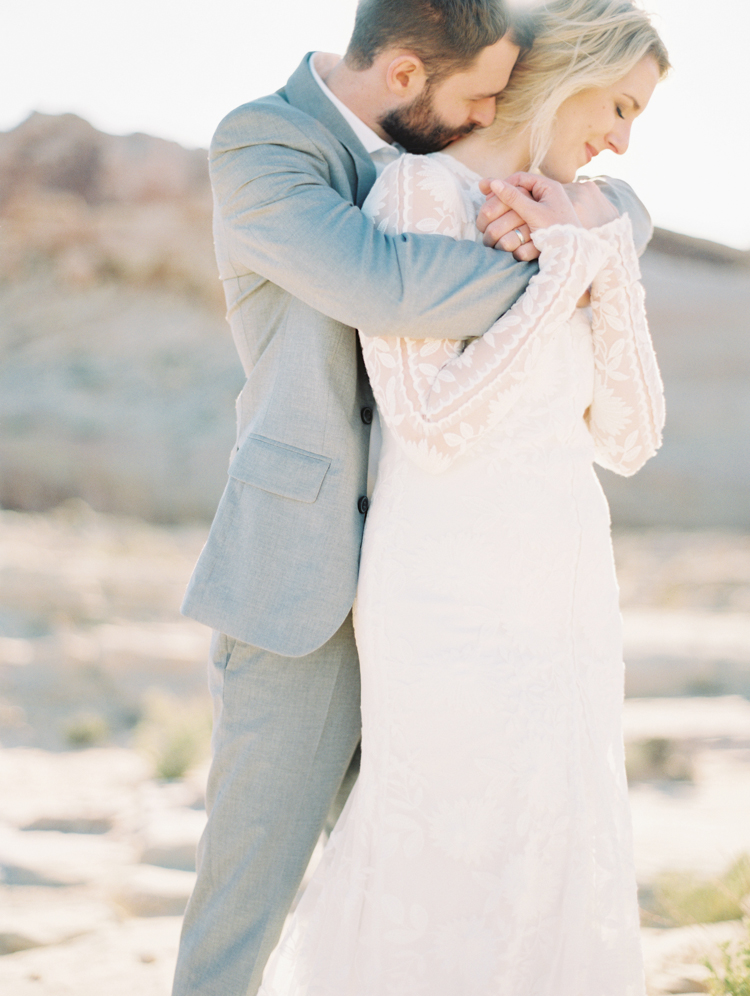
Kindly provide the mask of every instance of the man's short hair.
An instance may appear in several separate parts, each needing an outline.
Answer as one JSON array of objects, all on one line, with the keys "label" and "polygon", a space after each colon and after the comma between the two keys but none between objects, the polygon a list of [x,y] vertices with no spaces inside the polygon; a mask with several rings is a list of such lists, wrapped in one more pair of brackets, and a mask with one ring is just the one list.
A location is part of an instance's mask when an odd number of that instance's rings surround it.
[{"label": "man's short hair", "polygon": [[[414,52],[423,62],[428,79],[434,83],[445,77],[469,68],[484,48],[494,44],[515,26],[505,0],[359,0],[354,29],[345,57],[347,63],[352,69],[363,70],[370,67],[379,53],[390,48],[402,48]],[[525,37],[525,25],[518,43],[524,48],[531,41]]]}]

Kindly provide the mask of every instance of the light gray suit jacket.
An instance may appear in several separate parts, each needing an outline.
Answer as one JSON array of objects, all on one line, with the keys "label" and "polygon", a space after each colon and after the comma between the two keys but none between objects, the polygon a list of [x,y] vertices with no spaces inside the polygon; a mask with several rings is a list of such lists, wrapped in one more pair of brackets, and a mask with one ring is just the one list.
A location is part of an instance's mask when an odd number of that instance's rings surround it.
[{"label": "light gray suit jacket", "polygon": [[[432,235],[387,236],[376,231],[359,210],[376,177],[373,163],[356,136],[311,76],[308,54],[282,91],[237,108],[220,123],[208,156],[214,197],[214,234],[217,259],[228,305],[228,320],[248,380],[238,399],[238,434],[224,494],[183,602],[183,613],[238,639],[285,656],[303,656],[325,643],[345,620],[354,599],[363,524],[372,394],[364,369],[355,328],[368,335],[458,338],[480,335],[521,295],[537,266],[476,244]],[[651,232],[648,215],[626,185],[605,191],[621,210],[628,210],[644,246]]]}]

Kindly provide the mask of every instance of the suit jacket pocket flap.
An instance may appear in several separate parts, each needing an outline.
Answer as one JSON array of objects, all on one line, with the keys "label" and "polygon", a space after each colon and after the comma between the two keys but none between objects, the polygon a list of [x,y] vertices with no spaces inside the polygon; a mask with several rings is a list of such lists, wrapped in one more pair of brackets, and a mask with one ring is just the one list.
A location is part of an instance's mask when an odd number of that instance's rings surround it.
[{"label": "suit jacket pocket flap", "polygon": [[280,496],[308,503],[315,502],[331,462],[330,458],[256,435],[251,434],[242,443],[229,468],[230,476],[242,482]]}]

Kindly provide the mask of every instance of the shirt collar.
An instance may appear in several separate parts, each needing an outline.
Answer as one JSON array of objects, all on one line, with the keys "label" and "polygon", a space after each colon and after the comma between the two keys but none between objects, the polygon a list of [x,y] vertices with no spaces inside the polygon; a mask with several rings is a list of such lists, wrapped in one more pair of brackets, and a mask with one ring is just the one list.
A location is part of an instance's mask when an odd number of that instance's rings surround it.
[{"label": "shirt collar", "polygon": [[[333,94],[320,77],[315,67],[315,52],[309,60],[309,66],[313,77],[325,95],[333,104],[340,113],[370,155],[382,149],[394,150],[394,146],[385,141],[356,115],[338,98]],[[396,147],[397,152],[401,147]]]}]

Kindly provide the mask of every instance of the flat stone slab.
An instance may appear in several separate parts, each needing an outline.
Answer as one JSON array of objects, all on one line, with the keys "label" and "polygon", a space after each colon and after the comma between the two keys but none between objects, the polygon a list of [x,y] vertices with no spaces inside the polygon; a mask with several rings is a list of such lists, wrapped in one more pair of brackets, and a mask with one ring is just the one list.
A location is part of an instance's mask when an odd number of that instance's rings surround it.
[{"label": "flat stone slab", "polygon": [[668,611],[624,609],[623,614],[624,653],[626,664],[626,693],[631,697],[692,695],[700,692],[717,693],[739,692],[744,695],[750,694],[750,617],[745,613],[715,613],[695,611]]},{"label": "flat stone slab", "polygon": [[109,924],[96,932],[56,946],[25,951],[0,958],[0,992],[15,996],[156,996],[166,996],[170,993],[182,918],[175,916],[156,918],[127,920],[119,924]]},{"label": "flat stone slab", "polygon": [[0,826],[0,874],[6,885],[20,885],[61,887],[106,881],[118,866],[133,863],[135,851],[132,843],[88,834],[75,834],[52,831],[22,831]]},{"label": "flat stone slab", "polygon": [[131,916],[146,917],[177,916],[183,913],[193,889],[196,877],[194,873],[188,871],[162,868],[149,865],[137,865],[125,872],[111,894],[119,906]]},{"label": "flat stone slab", "polygon": [[623,611],[624,637],[626,656],[654,656],[661,655],[691,659],[714,660],[730,660],[750,665],[750,618],[744,613],[722,613],[681,610],[671,611],[637,609],[627,609]]},{"label": "flat stone slab", "polygon": [[116,919],[114,910],[110,904],[82,894],[71,894],[71,890],[61,889],[52,891],[44,888],[0,886],[0,955],[7,955],[18,951],[61,944],[73,938],[93,932]]},{"label": "flat stone slab", "polygon": [[650,739],[656,737],[679,740],[733,740],[741,744],[750,744],[750,701],[738,695],[715,697],[647,698],[630,698],[625,701],[623,719],[625,742]]},{"label": "flat stone slab", "polygon": [[0,750],[0,821],[18,827],[91,833],[108,824],[127,819],[136,805],[141,786],[150,774],[147,762],[135,751],[117,748],[97,748],[59,753],[31,748],[18,747]]},{"label": "flat stone slab", "polygon": [[114,827],[114,819],[110,816],[80,815],[57,815],[40,817],[20,829],[27,831],[56,831],[64,833],[91,834],[104,834],[110,832]]},{"label": "flat stone slab", "polygon": [[688,871],[703,875],[722,874],[739,855],[750,852],[750,749],[697,751],[692,759],[696,782],[663,784],[641,783],[630,786],[630,802],[633,821],[636,868],[639,882],[647,884],[664,871]]},{"label": "flat stone slab", "polygon": [[164,810],[155,814],[142,832],[143,848],[140,858],[141,863],[187,871],[195,871],[197,846],[206,823],[206,815],[204,811],[183,808],[179,809]]}]

